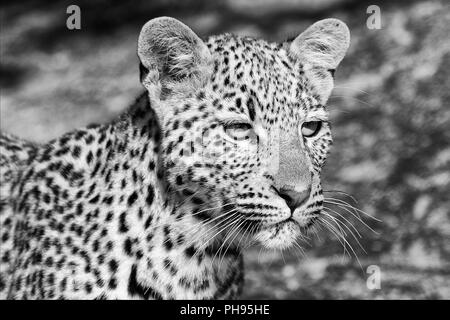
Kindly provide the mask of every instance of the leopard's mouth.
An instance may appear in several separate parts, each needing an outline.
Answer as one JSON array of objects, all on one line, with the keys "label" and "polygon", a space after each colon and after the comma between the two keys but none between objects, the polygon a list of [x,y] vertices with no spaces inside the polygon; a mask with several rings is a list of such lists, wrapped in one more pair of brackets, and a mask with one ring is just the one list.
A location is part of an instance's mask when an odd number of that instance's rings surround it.
[{"label": "leopard's mouth", "polygon": [[264,226],[260,231],[272,228],[278,229],[282,228],[286,225],[291,224],[295,224],[299,226],[297,221],[296,221],[291,217],[290,217],[286,219],[275,223],[270,225]]},{"label": "leopard's mouth", "polygon": [[293,246],[302,235],[306,235],[310,229],[315,223],[319,217],[313,214],[306,223],[301,223],[293,218],[292,216],[281,221],[270,224],[263,225],[254,232],[253,236],[256,241],[267,248],[274,249],[285,249]]},{"label": "leopard's mouth", "polygon": [[295,245],[298,239],[307,234],[309,229],[313,226],[318,217],[318,212],[313,212],[304,216],[304,219],[299,220],[294,218],[292,214],[282,220],[268,222],[261,213],[258,218],[247,212],[236,211],[240,215],[239,222],[239,233],[245,237],[246,236],[249,241],[258,243],[269,249],[285,249]]},{"label": "leopard's mouth", "polygon": [[289,218],[283,221],[270,225],[266,226],[258,231],[255,235],[255,239],[261,244],[267,248],[276,249],[283,249],[287,248],[291,246],[295,243],[302,232],[300,225],[293,218]]}]

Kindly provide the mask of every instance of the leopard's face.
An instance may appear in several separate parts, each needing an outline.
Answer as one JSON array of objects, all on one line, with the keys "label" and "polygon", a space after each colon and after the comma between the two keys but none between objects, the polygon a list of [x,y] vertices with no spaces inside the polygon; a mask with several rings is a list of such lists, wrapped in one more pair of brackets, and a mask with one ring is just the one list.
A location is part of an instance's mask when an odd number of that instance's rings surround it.
[{"label": "leopard's face", "polygon": [[278,44],[247,38],[225,35],[211,38],[203,49],[208,51],[209,59],[205,67],[210,69],[200,86],[184,88],[175,94],[167,95],[159,102],[165,112],[159,114],[163,134],[162,151],[166,176],[171,192],[176,195],[180,204],[190,203],[192,209],[189,213],[194,217],[216,227],[213,233],[223,241],[242,239],[238,234],[250,236],[269,248],[284,248],[289,246],[314,223],[321,213],[323,202],[320,173],[332,141],[325,103],[332,86],[332,70],[308,66],[307,61],[298,58],[292,50],[292,43]]}]

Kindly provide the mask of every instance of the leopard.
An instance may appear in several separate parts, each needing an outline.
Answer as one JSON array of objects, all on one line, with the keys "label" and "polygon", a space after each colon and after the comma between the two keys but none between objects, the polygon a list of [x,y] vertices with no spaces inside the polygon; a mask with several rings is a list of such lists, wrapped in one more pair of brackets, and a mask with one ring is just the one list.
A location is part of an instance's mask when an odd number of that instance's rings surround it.
[{"label": "leopard", "polygon": [[36,144],[2,132],[0,139],[1,194],[0,199],[1,248],[0,299],[238,299],[244,288],[244,250],[252,244],[271,249],[288,249],[321,218],[323,203],[321,172],[332,143],[331,128],[326,104],[333,88],[335,70],[343,58],[350,44],[350,34],[346,23],[334,18],[320,20],[292,39],[281,42],[270,42],[252,37],[227,33],[202,39],[190,28],[175,18],[161,17],[149,20],[142,28],[136,44],[142,93],[122,114],[107,123],[90,125],[67,133],[46,143]]}]

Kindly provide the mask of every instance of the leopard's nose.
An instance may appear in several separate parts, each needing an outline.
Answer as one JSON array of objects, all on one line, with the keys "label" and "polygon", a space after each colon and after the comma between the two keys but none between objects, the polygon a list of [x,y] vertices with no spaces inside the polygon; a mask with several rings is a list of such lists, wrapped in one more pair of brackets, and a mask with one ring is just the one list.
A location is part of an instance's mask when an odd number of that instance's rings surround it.
[{"label": "leopard's nose", "polygon": [[283,198],[293,214],[294,210],[299,207],[308,200],[310,193],[310,188],[307,189],[301,192],[296,191],[293,187],[287,186],[280,188],[279,193],[280,197]]}]

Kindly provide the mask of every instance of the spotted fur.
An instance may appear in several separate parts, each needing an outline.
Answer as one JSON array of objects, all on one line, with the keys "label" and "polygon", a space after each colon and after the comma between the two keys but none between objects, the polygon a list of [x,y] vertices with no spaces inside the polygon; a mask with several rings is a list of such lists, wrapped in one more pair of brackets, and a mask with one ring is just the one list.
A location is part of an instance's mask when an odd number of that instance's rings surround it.
[{"label": "spotted fur", "polygon": [[[0,298],[25,299],[204,299],[235,298],[240,294],[243,284],[242,249],[253,239],[268,247],[284,248],[292,244],[298,236],[309,228],[320,215],[323,199],[320,181],[320,172],[332,141],[325,103],[332,80],[331,73],[343,57],[342,50],[329,37],[347,32],[343,22],[330,19],[314,27],[315,33],[303,33],[299,39],[281,44],[227,34],[211,37],[204,43],[189,29],[174,19],[162,18],[150,21],[141,32],[138,52],[141,62],[141,80],[146,90],[124,114],[111,123],[74,131],[43,145],[36,145],[2,134],[0,219],[1,227],[1,261]],[[335,46],[328,56],[326,45],[319,48],[327,58],[326,68],[320,65],[320,57],[309,60],[308,50],[317,50],[309,41],[323,34],[317,31],[327,32],[329,44]],[[294,209],[280,192],[286,186],[307,196]],[[321,124],[315,136],[302,137],[302,124],[313,121]],[[236,125],[244,122],[245,129]]]}]

